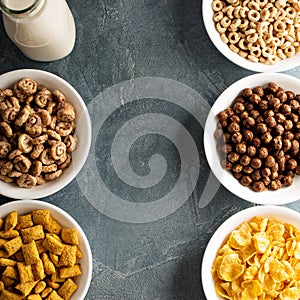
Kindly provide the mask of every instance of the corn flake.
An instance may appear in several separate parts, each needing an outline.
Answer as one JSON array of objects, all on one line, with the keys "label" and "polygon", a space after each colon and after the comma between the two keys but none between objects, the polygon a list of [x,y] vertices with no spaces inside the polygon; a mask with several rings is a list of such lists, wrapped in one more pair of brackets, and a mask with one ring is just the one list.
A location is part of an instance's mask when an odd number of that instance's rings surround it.
[{"label": "corn flake", "polygon": [[215,289],[217,294],[224,299],[241,300],[271,300],[275,299],[288,300],[296,300],[300,299],[300,233],[293,225],[284,223],[274,218],[269,218],[261,216],[255,216],[250,221],[241,223],[236,229],[232,231],[225,243],[219,250],[212,268],[212,275],[215,282]]}]

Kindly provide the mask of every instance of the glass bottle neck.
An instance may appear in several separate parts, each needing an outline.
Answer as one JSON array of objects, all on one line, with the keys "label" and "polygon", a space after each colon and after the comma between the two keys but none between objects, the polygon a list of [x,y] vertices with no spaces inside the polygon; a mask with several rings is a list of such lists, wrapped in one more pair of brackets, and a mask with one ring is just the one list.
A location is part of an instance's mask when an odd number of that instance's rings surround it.
[{"label": "glass bottle neck", "polygon": [[4,14],[5,14],[10,17],[17,18],[23,18],[33,14],[38,11],[44,1],[45,0],[22,0],[24,1],[16,0],[0,0],[0,8]]}]

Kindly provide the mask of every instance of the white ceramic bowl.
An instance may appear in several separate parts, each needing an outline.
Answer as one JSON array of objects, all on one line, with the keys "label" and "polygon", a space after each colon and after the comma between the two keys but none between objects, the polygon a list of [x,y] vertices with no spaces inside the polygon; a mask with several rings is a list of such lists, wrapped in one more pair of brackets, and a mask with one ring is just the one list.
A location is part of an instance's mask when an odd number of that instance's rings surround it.
[{"label": "white ceramic bowl", "polygon": [[201,273],[203,289],[206,296],[207,300],[220,300],[224,299],[217,295],[214,286],[214,281],[212,277],[211,271],[213,263],[216,257],[217,253],[219,249],[223,244],[226,239],[233,230],[244,221],[248,221],[255,216],[276,217],[279,221],[288,223],[293,225],[300,230],[300,214],[293,210],[285,207],[277,206],[257,206],[246,209],[237,213],[226,220],[216,231],[211,238],[206,248],[202,261]]},{"label": "white ceramic bowl", "polygon": [[0,206],[0,218],[6,217],[9,213],[13,211],[17,211],[19,215],[29,213],[33,210],[38,209],[46,209],[50,210],[52,217],[61,224],[64,228],[74,228],[77,230],[79,238],[79,247],[83,254],[83,257],[80,261],[82,275],[78,277],[76,283],[78,284],[78,288],[70,299],[83,300],[86,295],[89,288],[92,276],[92,254],[88,240],[85,234],[79,224],[66,212],[60,208],[56,206],[46,202],[37,200],[14,200],[16,201],[9,202]]},{"label": "white ceramic bowl", "polygon": [[272,65],[251,62],[250,60],[243,58],[239,55],[233,52],[228,46],[228,45],[221,40],[219,32],[215,29],[215,23],[213,19],[212,0],[203,0],[202,7],[202,11],[204,24],[207,32],[212,42],[219,51],[229,60],[237,65],[246,69],[258,72],[280,72],[288,70],[296,67],[300,65],[300,53],[297,54],[290,58],[285,59],[278,62]]},{"label": "white ceramic bowl", "polygon": [[57,89],[61,90],[66,96],[69,102],[75,106],[76,112],[76,134],[79,141],[76,149],[72,154],[72,163],[63,173],[58,179],[30,189],[21,188],[14,184],[10,184],[0,181],[0,194],[15,199],[36,199],[48,196],[60,190],[70,183],[76,176],[84,165],[89,152],[91,141],[91,124],[89,114],[85,103],[79,94],[68,82],[56,75],[45,71],[33,69],[22,69],[13,71],[0,75],[0,88],[7,88],[12,86],[17,81],[25,77],[30,78],[52,90]]},{"label": "white ceramic bowl", "polygon": [[204,137],[204,147],[206,156],[211,169],[220,182],[230,191],[241,198],[254,203],[261,204],[283,204],[292,202],[300,199],[299,187],[300,181],[300,176],[295,175],[293,185],[289,187],[283,187],[276,191],[271,191],[255,192],[249,188],[242,185],[233,176],[230,172],[222,168],[216,148],[216,141],[214,137],[214,133],[217,123],[216,115],[221,111],[231,105],[236,96],[241,92],[241,90],[248,87],[253,88],[259,85],[265,86],[267,84],[272,81],[286,90],[290,90],[300,94],[300,80],[292,76],[278,73],[260,73],[246,77],[236,82],[227,88],[218,98],[211,109],[205,124]]}]

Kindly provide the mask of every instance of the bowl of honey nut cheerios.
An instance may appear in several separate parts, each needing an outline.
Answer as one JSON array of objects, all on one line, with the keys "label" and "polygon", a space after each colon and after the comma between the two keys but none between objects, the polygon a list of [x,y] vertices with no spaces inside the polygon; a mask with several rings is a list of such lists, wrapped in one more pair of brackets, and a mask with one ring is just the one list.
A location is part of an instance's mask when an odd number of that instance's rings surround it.
[{"label": "bowl of honey nut cheerios", "polygon": [[79,94],[68,82],[56,75],[45,71],[32,69],[22,69],[13,71],[0,75],[0,193],[5,196],[16,199],[35,199],[48,196],[62,189],[74,179],[84,164],[88,154],[91,142],[91,126],[89,114],[85,103]]},{"label": "bowl of honey nut cheerios", "polygon": [[299,22],[299,3],[282,0],[278,0],[271,2],[266,0],[252,1],[244,0],[246,1],[229,0],[225,1],[219,0],[204,0],[202,8],[205,27],[210,38],[215,46],[225,57],[241,67],[258,72],[279,72],[288,70],[297,67],[300,63],[300,49],[299,45],[300,41]]}]

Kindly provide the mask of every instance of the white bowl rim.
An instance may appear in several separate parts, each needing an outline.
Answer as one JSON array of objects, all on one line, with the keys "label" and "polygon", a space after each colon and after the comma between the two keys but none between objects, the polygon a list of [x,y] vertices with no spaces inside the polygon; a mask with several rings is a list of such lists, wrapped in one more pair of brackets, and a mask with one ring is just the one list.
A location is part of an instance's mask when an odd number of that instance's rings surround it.
[{"label": "white bowl rim", "polygon": [[222,300],[223,298],[219,297],[215,291],[214,282],[212,277],[211,272],[212,265],[216,257],[217,252],[223,244],[230,233],[239,225],[243,222],[249,220],[253,217],[258,215],[262,216],[278,218],[279,221],[286,222],[294,225],[297,223],[296,228],[298,224],[298,230],[300,230],[300,213],[290,208],[282,206],[270,205],[259,205],[257,206],[249,207],[234,214],[223,222],[217,229],[212,236],[209,241],[204,252],[202,260],[201,271],[201,280],[203,289],[207,300]]},{"label": "white bowl rim", "polygon": [[243,88],[250,87],[254,87],[258,85],[264,85],[271,81],[275,82],[286,90],[288,86],[294,87],[294,92],[300,93],[300,79],[290,75],[279,73],[259,73],[247,76],[246,76],[230,85],[228,88],[223,91],[212,106],[207,118],[204,130],[204,148],[206,157],[211,170],[224,187],[242,199],[246,200],[253,203],[265,205],[277,205],[290,203],[300,199],[300,193],[297,189],[297,185],[300,181],[300,176],[295,176],[293,185],[289,187],[283,187],[276,191],[265,191],[258,193],[247,187],[242,186],[233,176],[229,171],[223,169],[218,159],[219,155],[216,150],[216,142],[213,133],[216,127],[217,122],[215,118],[218,112],[230,105],[234,99]]},{"label": "white bowl rim", "polygon": [[239,55],[235,53],[222,41],[218,32],[215,27],[213,19],[213,11],[211,6],[212,0],[203,0],[202,7],[202,14],[205,28],[210,39],[214,45],[219,51],[222,54],[229,60],[237,65],[241,67],[252,71],[261,72],[281,72],[289,70],[294,68],[300,65],[300,53],[298,53],[292,57],[279,61],[272,65],[265,64],[260,62],[256,63],[244,58]]},{"label": "white bowl rim", "polygon": [[[83,300],[87,293],[89,289],[92,278],[93,261],[91,248],[87,237],[83,230],[79,224],[71,215],[61,208],[53,204],[44,201],[38,200],[24,199],[22,200],[13,200],[4,204],[0,205],[0,213],[1,217],[13,211],[17,211],[17,212],[21,210],[20,214],[28,213],[35,209],[50,209],[51,215],[56,214],[61,215],[67,222],[72,224],[76,229],[79,234],[80,239],[82,239],[84,245],[80,245],[79,246],[80,250],[84,246],[85,250],[87,265],[87,273],[80,275],[85,276],[84,287],[80,286],[78,288],[74,295],[70,298],[73,299],[75,294],[76,300]],[[76,296],[76,292],[78,291],[81,293],[80,296]]]},{"label": "white bowl rim", "polygon": [[[92,134],[92,128],[89,113],[86,104],[80,95],[74,87],[64,79],[53,73],[44,70],[36,69],[17,69],[0,74],[0,85],[2,80],[6,81],[10,81],[13,83],[22,78],[27,77],[32,78],[42,85],[44,80],[54,80],[61,86],[65,87],[64,94],[72,93],[78,101],[77,105],[80,107],[80,116],[77,112],[77,125],[84,124],[85,128],[84,143],[79,144],[80,150],[81,148],[80,160],[78,159],[75,165],[74,160],[69,168],[63,172],[62,176],[58,179],[30,189],[21,188],[13,184],[10,184],[0,181],[0,194],[13,199],[37,199],[49,196],[66,187],[76,176],[82,168],[88,156],[91,144]],[[74,158],[75,152],[71,154]],[[69,101],[72,103],[73,98]],[[40,82],[38,78],[42,78]]]}]

